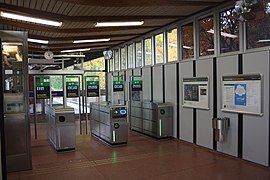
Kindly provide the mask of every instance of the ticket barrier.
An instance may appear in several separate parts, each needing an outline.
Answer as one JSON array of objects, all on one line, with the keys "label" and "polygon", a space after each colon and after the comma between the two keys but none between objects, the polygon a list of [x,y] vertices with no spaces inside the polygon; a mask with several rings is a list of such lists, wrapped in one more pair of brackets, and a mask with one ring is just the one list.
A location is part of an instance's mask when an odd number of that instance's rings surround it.
[{"label": "ticket barrier", "polygon": [[53,107],[47,106],[45,107],[47,124],[47,134],[49,142],[54,149],[58,152],[64,151],[75,150],[75,145],[76,139],[75,141],[76,136],[75,117],[74,109],[72,108],[63,108],[63,105],[54,105]]},{"label": "ticket barrier", "polygon": [[150,136],[157,138],[164,138],[171,137],[172,135],[172,128],[173,112],[173,108],[171,104],[169,103],[147,102],[133,101],[131,103],[131,129]]},{"label": "ticket barrier", "polygon": [[128,139],[128,128],[129,126],[127,120],[127,110],[125,105],[113,105],[107,102],[102,102],[100,103],[90,103],[90,119],[91,133],[97,137],[112,145],[120,144],[124,144],[127,143]]}]

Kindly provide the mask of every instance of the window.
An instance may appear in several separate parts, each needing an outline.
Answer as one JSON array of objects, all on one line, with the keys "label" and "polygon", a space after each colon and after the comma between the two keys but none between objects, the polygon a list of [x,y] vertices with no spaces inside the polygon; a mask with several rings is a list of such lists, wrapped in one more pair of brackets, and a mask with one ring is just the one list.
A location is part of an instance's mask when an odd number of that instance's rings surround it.
[{"label": "window", "polygon": [[144,44],[145,42],[145,63],[146,67],[148,65],[152,65],[152,39],[150,38],[146,39],[145,38]]},{"label": "window", "polygon": [[220,15],[220,36],[220,53],[224,53],[228,52],[237,51],[239,50],[239,23],[238,16],[235,9],[234,8],[221,12]]},{"label": "window", "polygon": [[155,60],[156,64],[163,63],[164,63],[164,42],[163,44],[164,40],[164,36],[162,32],[161,34],[156,35],[155,38]]},{"label": "window", "polygon": [[113,70],[113,59],[110,59],[109,62],[109,69],[110,67],[109,71],[112,72]]},{"label": "window", "polygon": [[247,49],[263,47],[268,46],[270,46],[270,35],[269,31],[270,27],[270,0],[265,0],[264,3],[265,3],[263,7],[264,7],[264,13],[265,11],[264,17],[265,18],[261,19],[263,17],[259,17],[258,16],[259,20],[255,20],[248,22],[246,27],[247,31],[246,33],[247,35]]},{"label": "window", "polygon": [[84,69],[89,70],[105,70],[105,61],[104,57],[101,57],[99,58],[85,62],[84,61],[83,67],[84,65]]},{"label": "window", "polygon": [[115,51],[114,61],[115,65],[114,63],[114,69],[115,71],[119,70],[119,49],[118,49],[116,50]]},{"label": "window", "polygon": [[130,44],[128,47],[128,68],[133,68],[133,44]]},{"label": "window", "polygon": [[121,48],[121,69],[126,69],[126,47],[122,47],[124,48]]},{"label": "window", "polygon": [[214,21],[213,16],[210,16],[203,19],[199,20],[199,55],[202,56],[213,55],[214,53]]},{"label": "window", "polygon": [[136,67],[141,67],[142,65],[142,43],[141,42],[137,42],[136,45]]},{"label": "window", "polygon": [[181,30],[182,32],[182,57],[183,59],[187,59],[194,58],[194,38],[193,27],[193,23],[189,23],[189,24],[182,26]]},{"label": "window", "polygon": [[168,34],[168,62],[177,61],[178,57],[177,59],[177,49],[178,45],[177,38],[177,29],[172,29],[174,30],[168,31],[167,36]]}]

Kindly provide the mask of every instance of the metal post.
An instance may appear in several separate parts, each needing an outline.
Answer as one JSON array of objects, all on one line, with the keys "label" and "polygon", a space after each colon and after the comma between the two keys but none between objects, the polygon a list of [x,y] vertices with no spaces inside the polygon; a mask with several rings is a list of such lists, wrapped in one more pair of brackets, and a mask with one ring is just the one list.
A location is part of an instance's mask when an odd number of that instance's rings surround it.
[{"label": "metal post", "polygon": [[[87,98],[88,100],[87,95],[85,92],[85,102],[86,106],[84,107],[86,107],[85,111],[86,115],[86,134],[88,134],[88,111],[87,110],[88,106],[86,105],[88,105]],[[84,83],[86,86],[86,76],[84,79],[85,83]],[[86,89],[86,88],[85,87],[85,89]]]},{"label": "metal post", "polygon": [[66,92],[67,94],[66,87],[66,76],[64,75],[62,75],[63,89],[63,104],[65,109],[67,106],[67,97]]},{"label": "metal post", "polygon": [[34,114],[34,127],[35,135],[35,139],[37,139],[37,117],[36,102],[36,77],[34,77],[34,108],[33,106]]},{"label": "metal post", "polygon": [[79,103],[79,115],[80,129],[80,134],[82,134],[82,130],[81,115],[81,102],[80,87],[80,76],[78,76],[78,84],[79,88],[78,86],[79,90],[78,88]]}]

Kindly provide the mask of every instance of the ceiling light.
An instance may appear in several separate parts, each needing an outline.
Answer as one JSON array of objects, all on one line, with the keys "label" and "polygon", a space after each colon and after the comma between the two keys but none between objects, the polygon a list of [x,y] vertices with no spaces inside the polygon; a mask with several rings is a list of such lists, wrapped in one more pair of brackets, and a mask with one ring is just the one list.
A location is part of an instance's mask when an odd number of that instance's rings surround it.
[{"label": "ceiling light", "polygon": [[28,39],[27,38],[28,42],[32,42],[37,43],[46,44],[50,43],[46,40],[42,40],[29,38]]},{"label": "ceiling light", "polygon": [[192,47],[183,45],[182,47],[185,49],[194,49]]},{"label": "ceiling light", "polygon": [[99,42],[105,42],[110,41],[110,38],[105,38],[103,39],[99,39],[85,40],[76,40],[72,42],[74,43],[86,43]]},{"label": "ceiling light", "polygon": [[120,26],[140,26],[144,24],[144,21],[131,21],[129,22],[97,22],[95,25],[95,27],[105,27]]},{"label": "ceiling light", "polygon": [[[231,34],[223,32],[221,32],[221,36],[232,38],[237,38],[238,36]],[[212,29],[211,29],[206,32],[214,34],[214,30]]]},{"label": "ceiling light", "polygon": [[91,48],[87,48],[83,49],[79,49],[65,50],[61,51],[61,53],[65,53],[76,52],[89,51],[90,49]]},{"label": "ceiling light", "polygon": [[270,39],[262,39],[264,40],[259,40],[256,42],[262,43],[266,42],[270,42]]},{"label": "ceiling light", "polygon": [[1,11],[0,13],[1,17],[2,17],[18,20],[25,21],[29,22],[42,24],[47,25],[56,26],[58,27],[62,25],[62,22],[55,21],[43,19],[30,17],[25,16],[17,14],[5,12]]}]

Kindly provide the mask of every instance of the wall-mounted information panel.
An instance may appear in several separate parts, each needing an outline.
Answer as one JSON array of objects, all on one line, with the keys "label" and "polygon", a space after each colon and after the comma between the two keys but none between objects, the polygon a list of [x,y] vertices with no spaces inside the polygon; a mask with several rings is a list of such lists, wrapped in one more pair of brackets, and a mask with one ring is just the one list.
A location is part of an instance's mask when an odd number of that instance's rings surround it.
[{"label": "wall-mounted information panel", "polygon": [[222,111],[251,114],[258,115],[262,115],[262,75],[260,74],[250,74],[248,75],[223,76],[222,79]]},{"label": "wall-mounted information panel", "polygon": [[49,99],[50,97],[50,77],[48,76],[35,76],[36,80],[35,78],[36,95],[36,99]]},{"label": "wall-mounted information panel", "polygon": [[87,97],[99,97],[100,93],[98,92],[100,91],[99,88],[99,77],[97,76],[85,76],[86,82]]},{"label": "wall-mounted information panel", "polygon": [[208,77],[196,77],[192,78],[183,78],[183,99],[182,106],[185,107],[194,108],[205,109],[209,109],[209,86],[208,88],[209,81]]},{"label": "wall-mounted information panel", "polygon": [[66,92],[67,98],[74,98],[79,97],[79,77],[77,76],[66,76]]}]

